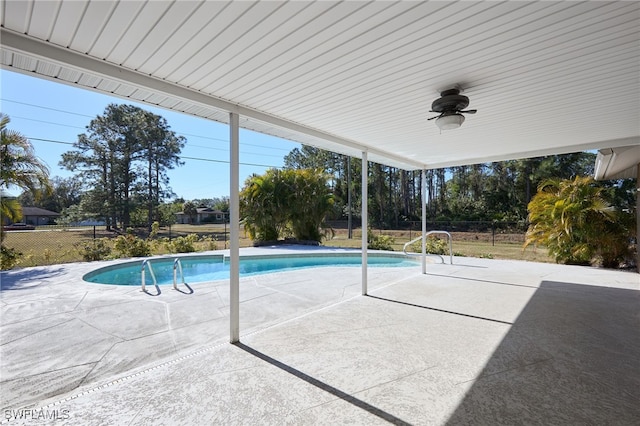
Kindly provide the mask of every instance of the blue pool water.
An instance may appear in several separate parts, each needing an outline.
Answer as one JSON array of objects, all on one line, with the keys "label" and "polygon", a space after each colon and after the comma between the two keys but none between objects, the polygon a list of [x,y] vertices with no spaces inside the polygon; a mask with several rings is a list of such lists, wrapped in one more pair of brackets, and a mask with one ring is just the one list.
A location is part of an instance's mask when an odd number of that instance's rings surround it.
[{"label": "blue pool water", "polygon": [[[337,266],[361,266],[361,258],[360,254],[342,254],[340,255],[298,255],[276,256],[252,256],[241,258],[239,267],[241,276],[248,276],[303,268]],[[229,260],[221,256],[202,255],[198,256],[181,257],[180,261],[186,283],[192,283],[229,279]],[[141,284],[141,267],[142,261],[135,261],[101,268],[85,275],[83,279],[88,282],[105,284],[137,286]],[[404,256],[368,254],[368,267],[406,267],[419,265],[415,260]],[[148,260],[159,285],[173,284],[173,276],[174,258],[161,258]],[[145,274],[145,284],[152,285],[153,280],[147,266]]]}]

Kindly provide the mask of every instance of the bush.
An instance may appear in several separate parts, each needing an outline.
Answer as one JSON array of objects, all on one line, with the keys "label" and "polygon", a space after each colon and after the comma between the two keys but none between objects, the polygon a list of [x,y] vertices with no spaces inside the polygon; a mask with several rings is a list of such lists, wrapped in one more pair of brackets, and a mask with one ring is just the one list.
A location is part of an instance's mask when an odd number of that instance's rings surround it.
[{"label": "bush", "polygon": [[23,254],[19,252],[12,248],[6,247],[3,244],[0,248],[0,269],[4,270],[9,269],[15,266],[18,261],[18,258]]},{"label": "bush", "polygon": [[[426,253],[432,254],[443,255],[448,254],[449,248],[446,240],[441,239],[436,237],[427,237],[426,244]],[[418,240],[410,246],[410,247],[413,252],[420,253],[422,252],[421,245],[421,240]]]},{"label": "bush", "polygon": [[196,251],[194,244],[198,241],[198,234],[190,234],[186,236],[181,236],[174,239],[168,244],[168,248],[170,252],[175,253],[188,253]]},{"label": "bush", "polygon": [[156,239],[158,235],[160,229],[160,225],[158,221],[154,221],[151,226],[151,231],[148,238],[151,239]]},{"label": "bush", "polygon": [[120,253],[121,257],[146,257],[151,255],[151,244],[146,240],[139,238],[132,234],[128,234],[126,235],[118,236],[115,241],[114,247]]},{"label": "bush", "polygon": [[289,169],[285,170],[269,169],[263,176],[254,175],[247,179],[240,195],[240,214],[243,219],[245,228],[252,240],[259,242],[275,241],[291,236],[301,241],[320,241],[332,234],[325,222],[326,216],[332,212],[334,204],[333,195],[328,185],[328,175],[319,170],[309,169]]},{"label": "bush", "polygon": [[395,238],[391,236],[387,235],[374,235],[371,231],[368,235],[368,248],[370,249],[394,251],[392,246],[395,242]]},{"label": "bush", "polygon": [[216,250],[217,248],[217,240],[215,236],[214,236],[208,235],[210,236],[203,236],[200,240],[200,242],[204,244],[206,248],[206,250]]},{"label": "bush", "polygon": [[104,239],[99,239],[88,242],[77,243],[75,246],[79,253],[82,257],[84,261],[95,261],[107,259],[111,254],[111,248],[108,244],[108,240],[103,238]]},{"label": "bush", "polygon": [[531,244],[541,244],[546,246],[550,255],[559,263],[583,265],[600,264],[605,267],[618,267],[632,258],[632,248],[630,241],[635,223],[633,213],[617,208],[609,202],[607,193],[602,185],[591,178],[578,176],[572,180],[549,179],[541,184],[537,193],[528,205],[530,226],[526,234],[525,248]]}]

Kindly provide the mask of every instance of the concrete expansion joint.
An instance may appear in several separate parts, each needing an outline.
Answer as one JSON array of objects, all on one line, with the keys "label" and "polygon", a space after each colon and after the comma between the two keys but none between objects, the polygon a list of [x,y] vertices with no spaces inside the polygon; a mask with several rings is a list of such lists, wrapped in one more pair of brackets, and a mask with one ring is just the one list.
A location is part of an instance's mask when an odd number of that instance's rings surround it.
[{"label": "concrete expansion joint", "polygon": [[[40,407],[36,410],[47,410],[65,403],[90,394],[143,375],[159,369],[183,361],[224,346],[229,344],[225,342],[205,348],[169,361],[167,361],[131,374],[122,377],[69,396]],[[4,421],[0,422],[0,424],[7,424],[11,421],[7,419]],[[27,408],[34,405],[29,405],[21,408]],[[85,365],[91,364],[90,362]]]},{"label": "concrete expansion joint", "polygon": [[84,294],[80,300],[73,309],[73,311],[76,311],[82,303],[88,294],[88,291],[85,291]]},{"label": "concrete expansion joint", "polygon": [[[35,335],[48,330],[58,327],[67,323],[74,320],[72,319],[76,318],[74,317],[65,321],[37,331],[17,338],[0,344],[0,346],[6,345],[19,340],[34,336]],[[27,321],[29,320],[24,320]]]},{"label": "concrete expansion joint", "polygon": [[98,331],[120,340],[121,341],[127,340],[124,338],[108,332],[97,327],[77,316],[72,313],[71,313],[74,318],[75,319]]}]

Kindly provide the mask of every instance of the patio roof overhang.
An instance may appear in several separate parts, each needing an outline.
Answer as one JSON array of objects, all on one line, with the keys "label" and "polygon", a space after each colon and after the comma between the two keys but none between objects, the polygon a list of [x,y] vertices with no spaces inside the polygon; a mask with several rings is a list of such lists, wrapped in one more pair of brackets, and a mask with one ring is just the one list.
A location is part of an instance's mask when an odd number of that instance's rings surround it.
[{"label": "patio roof overhang", "polygon": [[[1,63],[3,68],[227,123],[231,111],[239,114],[241,127],[356,156],[367,150],[369,160],[407,169],[433,168],[640,144],[640,3],[636,2],[308,2],[136,1],[123,2],[6,0],[2,4]],[[429,118],[430,106],[441,90],[459,84],[478,113],[469,117],[460,129],[441,132]]]},{"label": "patio roof overhang", "polygon": [[638,168],[640,165],[640,145],[633,145],[602,149],[598,153],[596,159],[594,176],[596,180],[613,179],[637,178],[638,174]]}]

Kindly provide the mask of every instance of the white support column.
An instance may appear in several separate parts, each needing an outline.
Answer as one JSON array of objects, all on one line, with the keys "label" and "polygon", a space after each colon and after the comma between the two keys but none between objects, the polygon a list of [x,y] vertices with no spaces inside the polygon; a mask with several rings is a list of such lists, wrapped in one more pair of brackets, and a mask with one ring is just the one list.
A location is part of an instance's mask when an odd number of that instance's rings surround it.
[{"label": "white support column", "polygon": [[231,112],[230,115],[230,213],[230,320],[230,342],[234,343],[239,341],[239,238],[239,130],[239,114]]},{"label": "white support column", "polygon": [[422,251],[422,256],[421,260],[422,266],[422,273],[426,275],[426,216],[427,218],[426,211],[426,169],[423,168],[421,178],[421,192],[422,214],[422,245],[421,243]]},{"label": "white support column", "polygon": [[636,227],[637,225],[636,234],[636,258],[637,272],[640,273],[640,163],[638,163],[636,173],[637,173],[636,180]]},{"label": "white support column", "polygon": [[361,212],[362,224],[361,222],[362,238],[362,295],[367,295],[367,260],[368,238],[368,156],[366,151],[362,151],[362,194],[361,198],[362,202]]}]

